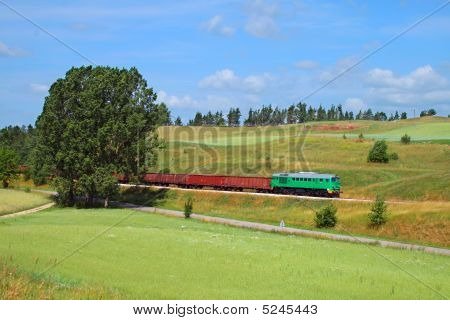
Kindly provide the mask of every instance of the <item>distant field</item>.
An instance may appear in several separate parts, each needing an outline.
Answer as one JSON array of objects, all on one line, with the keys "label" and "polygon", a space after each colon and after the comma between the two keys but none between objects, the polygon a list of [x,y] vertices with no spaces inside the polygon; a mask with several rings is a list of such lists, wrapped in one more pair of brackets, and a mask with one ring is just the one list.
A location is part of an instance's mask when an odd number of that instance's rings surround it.
[{"label": "distant field", "polygon": [[[124,190],[120,199],[123,201],[183,211],[186,198],[191,197],[194,202],[194,212],[213,216],[226,217],[241,220],[259,222],[278,225],[283,219],[287,226],[314,229],[314,215],[317,210],[329,203],[328,201],[314,201],[295,198],[271,197],[215,192],[180,190],[129,188]],[[338,223],[334,230],[329,228],[328,232],[351,233],[357,235],[366,235],[394,240],[446,247],[450,247],[450,202],[429,202],[393,204],[388,204],[389,222],[381,228],[372,228],[368,226],[367,216],[372,203],[334,201],[333,203],[338,209]]]},{"label": "distant field", "polygon": [[[450,175],[450,146],[444,142],[450,139],[450,119],[437,117],[425,118],[387,122],[371,121],[321,122],[273,127],[235,128],[219,127],[164,127],[159,130],[159,134],[167,143],[167,148],[161,152],[157,164],[151,171],[167,169],[175,173],[190,173],[269,176],[274,172],[293,171],[312,171],[336,173],[341,176],[343,197],[372,198],[379,194],[391,199],[430,200],[450,201],[450,196],[448,192]],[[389,152],[396,152],[400,159],[387,164],[379,164],[367,163],[367,154],[376,139],[388,139]],[[403,145],[398,141],[405,132],[416,141],[428,141],[432,143],[416,143],[409,145]],[[362,132],[366,138],[362,141],[355,138]],[[345,132],[347,139],[341,138]]]},{"label": "distant field", "polygon": [[[409,251],[396,250],[339,242],[265,233],[177,218],[172,218],[120,209],[103,210],[55,209],[0,223],[0,256],[15,265],[19,265],[21,271],[37,274],[57,262],[61,262],[48,271],[46,276],[60,281],[79,285],[109,288],[123,297],[133,299],[439,299],[450,296],[449,266],[450,262],[448,257]],[[87,241],[113,225],[110,229],[80,250],[75,250]],[[64,260],[60,260],[74,250],[75,254]]]},{"label": "distant field", "polygon": [[51,202],[51,200],[48,196],[39,193],[29,192],[28,193],[20,190],[8,189],[0,189],[0,215],[26,210],[32,208]]}]

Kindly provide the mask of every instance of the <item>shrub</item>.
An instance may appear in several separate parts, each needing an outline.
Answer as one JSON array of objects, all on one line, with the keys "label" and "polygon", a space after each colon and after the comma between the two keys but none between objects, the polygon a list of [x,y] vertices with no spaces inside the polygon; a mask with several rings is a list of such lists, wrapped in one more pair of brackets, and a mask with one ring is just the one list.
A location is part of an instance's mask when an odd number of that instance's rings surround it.
[{"label": "shrub", "polygon": [[184,214],[185,218],[190,218],[191,213],[192,215],[193,206],[193,202],[192,198],[188,198],[185,203],[184,208]]},{"label": "shrub", "polygon": [[29,187],[25,187],[24,191],[27,193],[31,192],[31,189]]},{"label": "shrub", "polygon": [[389,154],[389,159],[394,160],[398,160],[399,158],[398,154],[396,152],[392,152],[394,153]]},{"label": "shrub", "polygon": [[387,207],[387,205],[383,199],[378,195],[377,195],[376,199],[373,204],[371,210],[368,215],[370,225],[376,227],[386,223],[388,218]]},{"label": "shrub", "polygon": [[402,136],[400,142],[401,140],[401,143],[405,144],[409,144],[411,141],[411,137],[406,134]]},{"label": "shrub", "polygon": [[381,140],[382,141],[376,141],[372,148],[369,152],[367,160],[369,162],[374,162],[385,163],[389,162],[389,158],[387,153],[387,149],[388,147],[385,141]]},{"label": "shrub", "polygon": [[343,139],[347,139],[346,135],[344,133],[343,135]]},{"label": "shrub", "polygon": [[363,134],[361,132],[358,137],[360,140],[363,140],[364,138]]},{"label": "shrub", "polygon": [[162,169],[158,172],[161,173],[166,174],[170,174],[170,168],[166,168],[168,167]]},{"label": "shrub", "polygon": [[314,220],[317,228],[323,228],[325,227],[330,228],[335,226],[337,222],[337,216],[336,218],[337,208],[332,204],[330,204],[322,208],[317,212]]}]

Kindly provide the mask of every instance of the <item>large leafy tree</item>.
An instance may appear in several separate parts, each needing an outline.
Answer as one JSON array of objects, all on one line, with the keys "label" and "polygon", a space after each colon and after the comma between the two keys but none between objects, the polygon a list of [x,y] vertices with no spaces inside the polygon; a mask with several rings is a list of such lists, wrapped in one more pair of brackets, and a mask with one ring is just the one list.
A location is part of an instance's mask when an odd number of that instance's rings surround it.
[{"label": "large leafy tree", "polygon": [[155,161],[154,149],[159,145],[155,131],[157,125],[167,121],[167,114],[163,120],[160,114],[163,107],[155,103],[156,95],[136,68],[122,69],[101,66],[97,67],[85,66],[70,69],[63,79],[58,79],[51,87],[45,101],[43,111],[36,121],[36,136],[33,163],[35,173],[55,175],[56,186],[60,186],[61,203],[72,204],[76,193],[80,190],[91,201],[97,190],[95,177],[99,170],[104,174],[105,170],[109,173],[118,172],[130,175],[138,174],[148,165]]},{"label": "large leafy tree", "polygon": [[9,148],[5,147],[0,147],[0,179],[4,188],[8,187],[11,180],[14,180],[17,176],[19,172],[18,167],[19,157],[15,151]]}]

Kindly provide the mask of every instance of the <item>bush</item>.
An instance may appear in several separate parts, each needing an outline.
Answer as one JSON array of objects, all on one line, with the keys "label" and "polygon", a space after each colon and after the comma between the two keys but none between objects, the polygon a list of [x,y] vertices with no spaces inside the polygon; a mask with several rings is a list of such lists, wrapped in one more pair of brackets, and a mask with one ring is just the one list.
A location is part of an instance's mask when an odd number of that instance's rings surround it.
[{"label": "bush", "polygon": [[387,153],[387,149],[388,147],[385,141],[381,140],[382,141],[376,141],[372,148],[369,152],[367,160],[369,162],[374,162],[385,163],[389,162],[389,158]]},{"label": "bush", "polygon": [[368,215],[370,225],[376,227],[386,223],[388,218],[387,207],[387,205],[383,199],[378,195],[377,195],[376,199],[372,206],[371,211]]},{"label": "bush", "polygon": [[191,213],[192,215],[193,206],[193,202],[192,198],[188,198],[185,203],[184,208],[184,214],[185,218],[190,218]]},{"label": "bush", "polygon": [[170,168],[164,168],[160,170],[159,173],[168,174],[170,174]]},{"label": "bush", "polygon": [[358,137],[360,139],[358,140],[363,140],[364,138],[363,134],[361,132]]},{"label": "bush", "polygon": [[29,187],[25,187],[24,191],[27,193],[31,192],[31,189]]},{"label": "bush", "polygon": [[344,133],[343,135],[343,139],[347,139],[346,135]]},{"label": "bush", "polygon": [[321,209],[317,212],[314,220],[317,228],[331,228],[335,226],[337,222],[337,216],[336,218],[337,209],[333,204],[329,204]]},{"label": "bush", "polygon": [[399,158],[398,154],[394,152],[390,154],[389,155],[389,159],[394,160],[398,160]]},{"label": "bush", "polygon": [[406,134],[402,136],[400,142],[401,140],[401,143],[405,144],[409,144],[411,141],[411,137]]}]

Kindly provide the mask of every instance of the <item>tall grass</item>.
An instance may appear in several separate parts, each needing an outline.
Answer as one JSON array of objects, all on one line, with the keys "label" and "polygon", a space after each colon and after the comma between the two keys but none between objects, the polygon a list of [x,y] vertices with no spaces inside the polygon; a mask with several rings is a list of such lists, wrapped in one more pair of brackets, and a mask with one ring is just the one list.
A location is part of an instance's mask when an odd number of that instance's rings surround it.
[{"label": "tall grass", "polygon": [[[240,194],[231,194],[216,192],[180,190],[173,190],[130,188],[122,192],[120,200],[148,205],[150,203],[155,206],[183,211],[186,198],[191,197],[195,202],[194,212],[203,214],[278,225],[280,221],[284,220],[287,226],[306,228],[314,228],[314,217],[316,211],[328,204],[328,201],[306,200],[297,198],[270,197]],[[333,201],[338,210],[338,223],[335,230],[340,232],[379,237],[396,240],[450,247],[450,202],[429,202],[389,204],[390,219],[387,224],[377,229],[370,228],[368,218],[372,203]],[[156,194],[159,198],[155,201]]]},{"label": "tall grass", "polygon": [[0,216],[6,214],[20,211],[32,208],[51,202],[51,200],[49,196],[43,194],[27,192],[19,190],[11,189],[0,189]]},{"label": "tall grass", "polygon": [[[12,258],[11,264],[20,266],[24,271],[38,273],[47,268],[107,228],[116,225],[46,273],[48,277],[91,287],[104,287],[119,291],[124,298],[139,299],[439,299],[450,294],[450,286],[448,280],[448,257],[417,252],[378,248],[369,248],[363,245],[265,233],[200,222],[196,220],[164,217],[157,215],[118,209],[93,209],[89,210],[73,209],[51,209],[35,215],[25,217],[0,225],[0,232],[6,240],[0,241],[0,256]],[[412,274],[421,281],[416,280],[407,273]]]},{"label": "tall grass", "polygon": [[88,287],[53,279],[39,277],[31,273],[26,273],[4,261],[0,261],[0,300],[23,300],[28,299],[37,300],[60,299],[116,299],[121,297],[115,292],[99,287]]}]

